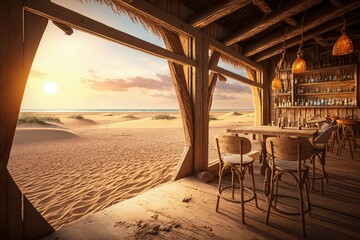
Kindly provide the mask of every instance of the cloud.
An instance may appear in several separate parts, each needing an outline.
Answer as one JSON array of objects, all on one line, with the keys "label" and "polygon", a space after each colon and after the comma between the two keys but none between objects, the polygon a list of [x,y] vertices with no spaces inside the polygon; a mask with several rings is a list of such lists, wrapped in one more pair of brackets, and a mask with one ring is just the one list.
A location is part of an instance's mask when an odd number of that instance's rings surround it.
[{"label": "cloud", "polygon": [[120,79],[113,78],[115,79],[95,80],[98,78],[94,75],[94,71],[89,72],[92,74],[91,79],[87,78],[82,79],[81,82],[87,85],[91,89],[98,91],[109,91],[118,92],[127,91],[134,88],[150,90],[168,90],[173,89],[173,85],[170,76],[165,75],[161,74],[156,74],[157,78],[158,79],[140,77],[140,76],[125,79],[119,78]]},{"label": "cloud", "polygon": [[229,94],[218,93],[214,93],[214,99],[217,100],[233,100],[238,99],[238,96],[236,96]]},{"label": "cloud", "polygon": [[161,93],[149,94],[149,96],[156,98],[168,99],[172,100],[176,100],[177,98],[175,94],[171,92],[169,94]]},{"label": "cloud", "polygon": [[30,74],[31,76],[32,77],[41,79],[45,79],[47,78],[47,74],[40,71],[35,70],[31,70]]},{"label": "cloud", "polygon": [[218,82],[216,85],[216,90],[227,92],[231,92],[246,93],[251,93],[251,88],[248,86],[237,82],[231,81],[233,82],[228,81],[224,83],[222,82]]}]

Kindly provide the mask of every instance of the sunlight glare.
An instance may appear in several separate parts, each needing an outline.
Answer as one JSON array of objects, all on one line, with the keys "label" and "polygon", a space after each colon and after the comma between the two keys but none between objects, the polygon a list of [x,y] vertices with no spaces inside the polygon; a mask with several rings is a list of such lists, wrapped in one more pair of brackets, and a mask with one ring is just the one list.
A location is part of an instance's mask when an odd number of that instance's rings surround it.
[{"label": "sunlight glare", "polygon": [[58,87],[56,83],[54,82],[48,82],[44,84],[43,89],[45,93],[49,94],[53,94],[57,92]]}]

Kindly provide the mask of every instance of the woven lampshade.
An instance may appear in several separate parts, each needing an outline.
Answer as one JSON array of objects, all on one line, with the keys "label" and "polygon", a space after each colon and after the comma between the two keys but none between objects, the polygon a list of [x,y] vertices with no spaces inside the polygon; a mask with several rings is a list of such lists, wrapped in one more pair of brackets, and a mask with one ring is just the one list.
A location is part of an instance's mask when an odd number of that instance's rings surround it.
[{"label": "woven lampshade", "polygon": [[347,36],[345,32],[344,32],[335,43],[333,48],[332,55],[336,56],[341,55],[345,55],[353,52],[353,45],[351,39]]},{"label": "woven lampshade", "polygon": [[282,88],[282,84],[280,78],[278,76],[274,76],[276,77],[272,80],[272,84],[271,85],[273,90],[280,90]]},{"label": "woven lampshade", "polygon": [[299,53],[298,55],[292,66],[292,72],[295,73],[303,72],[307,70],[306,62],[305,61],[301,56]]}]

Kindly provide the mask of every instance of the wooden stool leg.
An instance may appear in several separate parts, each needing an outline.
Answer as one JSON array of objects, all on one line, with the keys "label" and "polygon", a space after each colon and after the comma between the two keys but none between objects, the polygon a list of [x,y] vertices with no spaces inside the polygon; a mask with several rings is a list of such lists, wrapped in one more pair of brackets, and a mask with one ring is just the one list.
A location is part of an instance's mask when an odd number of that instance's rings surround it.
[{"label": "wooden stool leg", "polygon": [[249,168],[249,171],[251,175],[252,179],[252,186],[255,199],[255,203],[257,209],[258,207],[257,196],[256,192],[255,183],[254,175],[253,166],[252,164]]},{"label": "wooden stool leg", "polygon": [[245,223],[245,215],[244,200],[244,195],[243,180],[243,176],[241,175],[239,176],[240,186],[241,202],[242,219],[242,223]]},{"label": "wooden stool leg", "polygon": [[302,227],[301,231],[302,230],[303,237],[305,237],[305,218],[304,214],[303,197],[302,188],[299,184],[298,188],[299,196],[300,213],[300,218]]}]

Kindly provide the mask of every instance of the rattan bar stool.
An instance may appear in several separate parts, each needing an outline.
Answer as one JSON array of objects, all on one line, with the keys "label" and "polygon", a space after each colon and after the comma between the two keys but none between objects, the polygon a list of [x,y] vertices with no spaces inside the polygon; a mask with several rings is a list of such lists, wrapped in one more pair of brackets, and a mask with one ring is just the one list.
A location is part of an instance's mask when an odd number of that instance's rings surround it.
[{"label": "rattan bar stool", "polygon": [[355,127],[357,122],[352,120],[344,119],[343,120],[339,120],[341,125],[342,130],[342,134],[340,143],[337,151],[337,155],[341,155],[343,149],[345,149],[346,142],[348,142],[348,145],[349,149],[352,159],[354,159],[353,151],[356,151],[357,144],[354,132]]},{"label": "rattan bar stool", "polygon": [[[286,215],[300,215],[302,233],[305,238],[305,215],[307,212],[311,213],[311,207],[308,189],[308,179],[309,167],[302,162],[312,156],[313,152],[313,147],[309,140],[302,138],[283,138],[269,137],[266,141],[266,147],[267,151],[270,155],[268,162],[271,170],[270,187],[270,193],[267,199],[268,205],[266,217],[266,224],[269,225],[269,218],[271,210],[272,209],[279,213]],[[291,183],[291,179],[295,180],[295,185],[290,185],[297,189],[298,197],[286,194],[279,194],[278,187],[279,189],[279,181],[283,182],[285,177]],[[299,211],[292,211],[288,209],[294,205],[289,205],[283,202],[279,203],[278,198],[287,199],[297,199],[299,203]],[[303,195],[305,191],[306,198],[305,200]]]},{"label": "rattan bar stool", "polygon": [[[328,175],[325,170],[326,160],[326,155],[327,145],[331,137],[334,132],[337,132],[338,126],[334,125],[329,125],[323,129],[322,130],[315,138],[313,142],[313,148],[314,152],[311,158],[309,159],[311,164],[310,167],[311,167],[310,176],[311,181],[312,185],[312,189],[314,189],[315,181],[316,180],[320,180],[320,188],[322,196],[323,194],[323,180],[326,179],[328,183]],[[320,165],[320,167],[315,166],[317,161]]]},{"label": "rattan bar stool", "polygon": [[[216,140],[219,158],[219,177],[217,198],[216,211],[219,211],[220,198],[233,203],[241,203],[241,209],[242,215],[241,217],[242,223],[245,223],[245,214],[244,203],[254,200],[256,207],[258,207],[254,176],[253,166],[254,158],[244,155],[251,151],[251,141],[245,137],[225,135],[226,136],[217,137]],[[248,171],[252,179],[252,189],[245,187],[244,184],[245,173]],[[231,173],[231,184],[223,184],[223,177],[227,174],[230,169]],[[241,196],[235,195],[235,188],[239,188]],[[235,175],[239,181],[239,185],[235,185]],[[229,193],[228,195],[226,190],[231,190],[231,197]],[[245,200],[244,191],[248,193]]]}]

